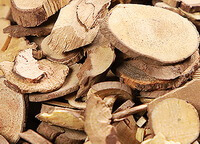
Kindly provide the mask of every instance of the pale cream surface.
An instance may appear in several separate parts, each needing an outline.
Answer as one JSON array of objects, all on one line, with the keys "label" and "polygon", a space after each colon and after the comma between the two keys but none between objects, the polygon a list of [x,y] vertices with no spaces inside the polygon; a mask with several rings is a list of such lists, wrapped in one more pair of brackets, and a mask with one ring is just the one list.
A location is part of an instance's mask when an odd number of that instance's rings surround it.
[{"label": "pale cream surface", "polygon": [[163,9],[156,7],[140,5],[118,5],[111,13],[109,18],[108,23],[109,28],[116,38],[122,42],[123,44],[136,53],[145,55],[145,56],[164,62],[168,63],[176,61],[180,61],[188,57],[195,52],[198,47],[198,34],[196,30],[194,25],[186,19],[171,11]]},{"label": "pale cream surface", "polygon": [[14,2],[18,8],[23,9],[32,9],[42,6],[42,4],[45,3],[43,2],[47,0],[14,0]]}]

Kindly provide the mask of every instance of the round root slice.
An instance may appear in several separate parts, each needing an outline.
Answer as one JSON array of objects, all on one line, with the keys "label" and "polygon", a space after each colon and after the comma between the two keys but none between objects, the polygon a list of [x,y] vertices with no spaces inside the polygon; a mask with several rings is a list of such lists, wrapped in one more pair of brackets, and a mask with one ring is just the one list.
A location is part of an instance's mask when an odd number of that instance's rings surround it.
[{"label": "round root slice", "polygon": [[146,75],[146,73],[145,73],[139,69],[133,66],[127,61],[120,64],[116,64],[116,65],[113,69],[114,73],[120,77],[121,77],[124,83],[128,85],[132,88],[135,88],[141,91],[149,91],[160,90],[173,89],[178,87],[184,83],[187,82],[188,79],[190,79],[194,72],[198,69],[199,66],[198,57],[193,64],[196,64],[190,66],[183,72],[181,76],[175,79],[171,80],[159,80],[150,76]]},{"label": "round root slice", "polygon": [[24,50],[20,52],[19,53],[15,60],[15,63],[13,68],[13,72],[25,79],[28,80],[30,80],[30,82],[38,82],[45,76],[45,72],[39,68],[39,65],[37,60],[35,60],[32,53],[33,53],[33,50],[31,49],[27,49],[25,50]]},{"label": "round root slice", "polygon": [[47,59],[51,60],[52,61],[58,62],[63,64],[67,64],[68,66],[72,65],[82,59],[83,55],[82,49],[78,49],[70,52],[64,53],[63,54],[63,50],[58,49],[54,49],[49,45],[48,44],[49,36],[47,37],[43,40],[41,44],[41,48],[44,54],[45,56],[46,54]]},{"label": "round root slice", "polygon": [[82,64],[76,64],[72,66],[71,65],[69,75],[67,76],[65,81],[62,87],[59,89],[49,93],[39,94],[35,93],[37,94],[30,94],[29,96],[29,100],[32,102],[40,102],[49,100],[64,96],[65,95],[69,94],[77,90],[78,90],[79,87],[77,73],[79,72],[81,65]]},{"label": "round root slice", "polygon": [[66,5],[71,1],[69,0],[61,0],[63,1],[57,0],[52,0],[48,1],[44,0],[37,1],[33,0],[29,1],[17,0],[11,0],[11,2],[12,16],[15,22],[17,22],[18,25],[22,25],[24,27],[34,27],[39,25],[46,21],[48,18],[49,17],[54,14],[60,9]]},{"label": "round root slice", "polygon": [[78,110],[74,110],[67,108],[61,108],[52,106],[53,108],[54,109],[46,112],[43,112],[37,115],[37,118],[42,121],[44,122],[51,123],[51,124],[67,128],[71,129],[82,130],[84,129],[84,122],[81,115],[82,111]]},{"label": "round root slice", "polygon": [[4,83],[5,78],[0,78],[0,116],[1,114],[0,123],[0,133],[11,143],[17,143],[17,142],[19,139],[19,133],[22,132],[25,126],[25,117],[26,109],[25,100],[23,95],[12,90],[7,87]]},{"label": "round root slice", "polygon": [[[99,144],[106,143],[113,143],[113,144],[117,142],[116,132],[114,128],[110,123],[111,123],[112,113],[111,115],[111,110],[100,97],[95,97],[97,96],[93,95],[87,100],[87,104],[85,114],[85,121],[84,125],[85,127],[85,131],[87,134],[91,143]],[[109,135],[113,136],[112,137],[112,139],[109,139]],[[109,141],[112,140],[114,141]]]},{"label": "round root slice", "polygon": [[176,142],[180,142],[182,144],[187,144],[191,143],[197,139],[199,135],[200,130],[199,129],[200,125],[199,121],[199,117],[196,109],[190,104],[183,100],[174,98],[170,98],[162,101],[157,104],[152,111],[150,117],[149,115],[150,120],[150,124],[154,134],[162,133],[166,138],[167,140],[171,140]]},{"label": "round root slice", "polygon": [[104,82],[98,83],[92,86],[89,91],[87,95],[88,97],[89,98],[91,94],[95,94],[95,95],[100,97],[103,98],[108,96],[115,95],[119,96],[120,98],[127,99],[133,99],[132,92],[130,87],[124,84],[119,82],[114,82],[115,81],[111,82]]},{"label": "round root slice", "polygon": [[43,77],[39,83],[37,83],[29,82],[15,74],[12,70],[14,65],[14,62],[10,62],[6,61],[0,63],[0,67],[1,69],[4,73],[7,80],[7,86],[21,93],[28,93],[39,92],[44,93],[53,91],[60,88],[63,84],[69,71],[69,68],[65,65],[54,63],[44,59],[44,60],[37,61],[41,70],[45,71],[46,74],[44,78]]},{"label": "round root slice", "polygon": [[[175,13],[161,8],[149,6],[132,4],[120,4],[115,7],[110,12],[103,24],[101,28],[101,32],[110,40],[113,45],[124,53],[133,57],[138,57],[138,56],[156,61],[160,64],[170,64],[182,61],[192,55],[198,48],[199,43],[198,39],[199,35],[194,25],[186,19]],[[187,41],[187,43],[183,43],[183,41]]]},{"label": "round root slice", "polygon": [[86,132],[69,129],[66,129],[65,127],[65,133],[59,135],[55,140],[55,144],[65,144],[63,143],[70,144],[83,144],[83,143],[87,136],[85,133]]},{"label": "round root slice", "polygon": [[144,62],[138,59],[132,60],[130,60],[130,63],[134,66],[145,72],[146,74],[155,78],[163,80],[167,80],[174,79],[182,75],[182,74],[189,66],[198,64],[199,63],[198,58],[199,60],[199,51],[196,51],[194,54],[183,62],[176,64],[167,66],[163,66],[147,64]]}]

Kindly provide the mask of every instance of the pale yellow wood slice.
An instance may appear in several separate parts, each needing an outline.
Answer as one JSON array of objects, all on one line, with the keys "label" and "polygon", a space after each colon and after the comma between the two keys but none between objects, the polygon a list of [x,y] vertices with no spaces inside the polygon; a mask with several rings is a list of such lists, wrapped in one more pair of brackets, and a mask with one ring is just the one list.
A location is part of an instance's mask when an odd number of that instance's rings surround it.
[{"label": "pale yellow wood slice", "polygon": [[67,5],[71,0],[30,0],[32,1],[26,0],[11,0],[11,6],[13,19],[19,24],[17,25],[21,25],[25,27],[34,27],[39,25],[46,21],[50,16],[54,14],[63,7]]},{"label": "pale yellow wood slice", "polygon": [[[169,64],[179,62],[187,58],[193,54],[197,50],[199,43],[198,39],[199,35],[194,25],[186,19],[177,14],[167,10],[161,8],[149,6],[132,4],[120,4],[115,7],[110,12],[103,24],[101,28],[101,32],[109,39],[114,46],[123,52],[133,57],[138,57],[145,58],[156,61],[160,64]],[[183,43],[183,41],[187,41],[187,43]]]},{"label": "pale yellow wood slice", "polygon": [[4,5],[0,5],[0,18],[2,18],[7,19],[10,14],[10,6]]},{"label": "pale yellow wood slice", "polygon": [[199,129],[200,125],[198,113],[196,109],[190,104],[183,100],[175,98],[168,98],[156,104],[150,115],[149,120],[150,118],[151,127],[154,133],[155,134],[162,133],[166,138],[166,140],[170,141],[179,142],[182,144],[187,144],[191,143],[197,139],[199,135],[200,130]]},{"label": "pale yellow wood slice", "polygon": [[[25,126],[25,122],[26,106],[24,95],[15,92],[7,87],[4,83],[4,81],[7,79],[1,78],[0,79],[0,116],[1,114],[0,121],[0,133],[11,143],[16,143],[19,139],[19,133],[23,131]],[[0,142],[1,144],[3,143],[1,142]]]}]

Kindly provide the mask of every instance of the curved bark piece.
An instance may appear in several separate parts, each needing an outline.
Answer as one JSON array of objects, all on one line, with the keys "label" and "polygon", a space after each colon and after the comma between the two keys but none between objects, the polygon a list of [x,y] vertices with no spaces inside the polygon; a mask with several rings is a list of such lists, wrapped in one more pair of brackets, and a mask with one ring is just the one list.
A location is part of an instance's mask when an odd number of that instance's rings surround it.
[{"label": "curved bark piece", "polygon": [[84,121],[81,119],[83,118],[82,115],[83,111],[79,110],[75,110],[67,108],[56,107],[52,106],[43,105],[44,108],[42,108],[41,113],[36,116],[38,119],[44,122],[51,123],[51,124],[67,128],[72,129],[79,130],[83,130],[84,128]]},{"label": "curved bark piece", "polygon": [[27,80],[22,78],[17,75],[12,71],[14,64],[14,62],[10,62],[6,61],[0,63],[0,67],[1,69],[4,73],[7,80],[7,86],[21,93],[27,93],[40,92],[42,93],[51,92],[61,87],[65,81],[67,74],[68,76],[69,69],[66,65],[58,64],[59,63],[54,63],[44,59],[44,60],[37,61],[41,70],[45,71],[46,74],[45,77],[43,77],[39,83],[35,83],[27,81]]},{"label": "curved bark piece", "polygon": [[39,37],[49,35],[51,33],[52,27],[45,27],[45,26],[30,28],[26,28],[22,26],[18,25],[11,25],[13,26],[9,26],[5,28],[4,28],[3,32],[5,33],[9,33],[10,36],[20,38],[20,37],[31,36],[35,36]]},{"label": "curved bark piece", "polygon": [[65,129],[57,126],[54,126],[44,122],[41,122],[37,129],[37,132],[48,140],[50,141],[54,141],[56,137],[65,132],[64,130]]},{"label": "curved bark piece", "polygon": [[15,0],[11,0],[11,7],[13,19],[17,22],[18,25],[22,25],[24,27],[33,27],[38,26],[47,20],[50,16],[54,14],[63,7],[67,5],[71,0],[43,0],[37,1],[31,0],[33,1]]},{"label": "curved bark piece", "polygon": [[4,83],[5,79],[4,78],[0,78],[0,104],[1,102],[0,109],[0,116],[1,114],[0,123],[1,127],[0,128],[0,133],[11,143],[17,143],[17,142],[19,139],[19,133],[22,132],[25,126],[26,107],[25,98],[24,100],[24,95],[15,92],[7,87]]},{"label": "curved bark piece", "polygon": [[70,71],[64,83],[60,89],[54,91],[49,93],[39,94],[35,93],[37,94],[29,94],[29,100],[32,102],[40,102],[49,100],[64,96],[65,95],[72,93],[75,91],[77,91],[79,87],[77,73],[79,72],[81,65],[82,64],[76,64],[70,67]]},{"label": "curved bark piece", "polygon": [[98,83],[92,86],[88,92],[87,94],[87,98],[89,98],[91,94],[95,94],[95,95],[100,97],[103,98],[108,96],[115,95],[119,98],[124,99],[128,99],[132,100],[133,98],[132,92],[131,88],[124,84],[123,83],[111,81],[112,82],[104,82]]},{"label": "curved bark piece", "polygon": [[111,110],[105,103],[101,98],[94,95],[93,95],[87,100],[87,104],[85,114],[85,131],[87,134],[91,143],[99,144],[106,143],[110,143],[115,144],[119,143],[118,140],[116,131],[114,127],[110,124],[111,122],[111,116],[112,118]]},{"label": "curved bark piece", "polygon": [[163,134],[166,138],[167,140],[171,140],[176,142],[180,142],[182,144],[186,144],[194,142],[198,137],[200,132],[199,128],[200,126],[198,113],[196,109],[190,104],[183,100],[175,98],[168,98],[156,104],[154,108],[149,116],[150,122],[151,127],[155,135],[159,133],[159,132]]},{"label": "curved bark piece", "polygon": [[[15,58],[21,50],[26,50],[24,49],[30,48],[34,49],[38,46],[34,43],[30,43],[24,38],[14,38],[12,37],[10,42],[9,43],[9,44],[5,51],[1,51],[0,49],[0,62],[7,61],[13,62],[15,59]],[[0,76],[4,75],[3,74],[1,70],[0,71]]]},{"label": "curved bark piece", "polygon": [[131,65],[138,68],[144,72],[148,75],[153,77],[157,79],[165,80],[169,80],[174,79],[181,76],[184,71],[189,67],[191,67],[191,65],[197,65],[199,62],[199,51],[196,51],[193,55],[184,61],[183,62],[172,65],[167,66],[163,66],[147,64],[141,60],[138,59],[130,60]]},{"label": "curved bark piece", "polygon": [[32,144],[53,144],[47,140],[43,137],[34,131],[30,129],[24,132],[19,134],[22,139],[24,139]]},{"label": "curved bark piece", "polygon": [[[51,49],[55,51],[56,53],[67,52],[68,52],[81,47],[89,44],[93,41],[97,34],[99,29],[99,27],[98,25],[93,28],[87,30],[84,26],[79,20],[77,14],[77,9],[78,5],[83,1],[81,0],[75,0],[65,7],[61,9],[59,16],[55,24],[51,34],[50,33],[49,39],[47,43]],[[84,9],[84,12],[81,14],[84,15],[89,16],[90,13]]]},{"label": "curved bark piece", "polygon": [[55,144],[83,144],[83,143],[87,136],[85,133],[86,132],[80,131],[69,129],[65,129],[65,133],[62,134],[58,136],[55,140]]},{"label": "curved bark piece", "polygon": [[149,91],[160,90],[173,89],[178,87],[185,83],[189,79],[191,78],[194,72],[198,69],[199,65],[198,59],[196,59],[194,63],[192,63],[196,65],[191,65],[183,72],[181,76],[175,79],[171,80],[159,80],[150,76],[146,75],[144,72],[137,68],[133,66],[127,61],[120,63],[122,64],[116,63],[115,68],[113,68],[113,70],[121,79],[122,77],[123,82],[128,85],[132,88],[135,88],[141,91]]},{"label": "curved bark piece", "polygon": [[[126,4],[124,5],[120,4],[115,7],[110,12],[101,26],[101,31],[104,36],[110,40],[113,45],[124,53],[133,57],[140,57],[156,61],[157,63],[162,65],[176,63],[182,61],[192,55],[198,48],[199,43],[198,39],[199,35],[194,25],[190,22],[177,14],[164,9],[159,8],[150,6],[139,5],[133,4]],[[183,45],[182,41],[191,41],[188,43]],[[176,24],[179,27],[175,27]],[[140,26],[143,25],[143,27]]]},{"label": "curved bark piece", "polygon": [[[115,59],[115,54],[113,49],[111,46],[109,41],[100,33],[98,33],[98,34],[94,41],[91,45],[87,47],[86,52],[87,50],[87,58],[83,64],[77,76],[78,76],[79,80],[80,88],[77,94],[77,97],[83,96],[83,94],[87,93],[87,92],[92,85],[98,82],[100,77],[107,71],[114,61]],[[102,59],[97,59],[97,58],[101,58]]]},{"label": "curved bark piece", "polygon": [[85,109],[86,107],[86,102],[84,101],[77,101],[76,94],[77,93],[72,93],[72,94],[65,96],[64,99],[67,100],[70,105],[78,109]]},{"label": "curved bark piece", "polygon": [[51,61],[58,62],[63,64],[67,64],[69,66],[74,64],[83,58],[83,51],[82,49],[78,49],[65,53],[64,54],[62,50],[60,51],[58,51],[54,49],[48,45],[48,41],[50,37],[51,36],[47,36],[42,42],[41,45],[41,49],[46,57]]},{"label": "curved bark piece", "polygon": [[19,76],[31,82],[36,83],[40,82],[41,79],[46,75],[45,71],[41,70],[39,67],[38,61],[33,58],[33,50],[31,49],[27,49],[22,51],[21,51],[15,59],[15,63],[13,67],[13,72]]}]

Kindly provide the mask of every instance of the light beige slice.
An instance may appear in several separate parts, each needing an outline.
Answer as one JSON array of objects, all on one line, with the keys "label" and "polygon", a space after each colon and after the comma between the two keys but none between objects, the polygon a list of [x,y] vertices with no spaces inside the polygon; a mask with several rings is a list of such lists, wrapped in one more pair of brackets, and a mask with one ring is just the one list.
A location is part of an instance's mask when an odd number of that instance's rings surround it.
[{"label": "light beige slice", "polygon": [[16,57],[15,59],[15,63],[13,67],[13,72],[20,76],[21,77],[28,80],[32,82],[39,82],[45,75],[46,74],[45,71],[41,70],[39,67],[38,61],[35,58],[34,60],[33,54],[33,50],[31,49],[27,49],[25,50],[24,50],[20,52],[19,53]]},{"label": "light beige slice", "polygon": [[14,64],[14,62],[5,61],[0,63],[0,68],[4,73],[7,80],[7,86],[19,92],[24,93],[28,93],[39,92],[44,93],[53,91],[59,89],[64,83],[69,71],[69,68],[65,65],[60,64],[51,62],[47,60],[43,59],[43,60],[38,61],[39,66],[41,70],[45,71],[46,74],[44,78],[43,77],[39,83],[35,83],[27,81],[27,80],[22,78],[17,75],[12,71]]},{"label": "light beige slice", "polygon": [[19,134],[22,139],[24,139],[32,144],[53,144],[51,142],[47,140],[43,137],[34,131],[30,129],[24,132]]},{"label": "light beige slice", "polygon": [[[9,43],[7,48],[5,49],[7,50],[1,51],[0,49],[0,62],[4,61],[8,61],[13,62],[15,58],[21,50],[27,49],[30,48],[35,49],[37,47],[35,43],[30,43],[26,40],[24,39],[26,38],[14,38],[12,37],[10,42]],[[1,70],[0,71],[0,76],[4,75],[3,74]]]},{"label": "light beige slice", "polygon": [[33,0],[28,1],[20,0],[11,0],[11,6],[13,19],[17,22],[18,25],[22,25],[24,27],[34,27],[39,25],[46,21],[48,18],[54,14],[63,7],[67,5],[71,0],[41,0],[37,1]]},{"label": "light beige slice", "polygon": [[[97,26],[91,29],[87,30],[85,28],[82,24],[83,23],[79,22],[77,15],[77,8],[79,4],[80,4],[82,0],[73,0],[70,4],[60,10],[59,16],[55,24],[51,34],[50,33],[49,39],[47,43],[51,49],[55,51],[56,53],[59,52],[59,53],[64,52],[72,51],[73,50],[89,44],[93,41],[97,34],[99,27]],[[81,13],[84,15],[84,14],[88,15],[87,11],[83,12],[85,13]]]},{"label": "light beige slice", "polygon": [[109,81],[111,82],[104,82],[98,83],[92,86],[88,92],[87,94],[88,98],[89,98],[91,94],[95,94],[95,95],[100,97],[102,98],[113,95],[115,95],[119,98],[128,100],[127,99],[133,100],[131,99],[133,99],[132,90],[126,85],[122,83],[113,81]]},{"label": "light beige slice", "polygon": [[167,140],[171,140],[176,142],[180,142],[182,144],[187,144],[191,143],[197,139],[199,135],[200,130],[199,129],[200,125],[198,113],[196,109],[190,104],[183,100],[175,98],[168,98],[156,104],[149,117],[151,125],[151,127],[155,135],[159,133],[161,133],[165,136]]},{"label": "light beige slice", "polygon": [[100,33],[98,33],[98,34],[94,41],[91,45],[86,48],[87,54],[87,58],[83,64],[77,76],[78,76],[79,80],[80,88],[77,94],[77,97],[81,96],[86,93],[93,84],[97,83],[103,74],[107,71],[114,61],[115,59],[115,53],[108,40]]},{"label": "light beige slice", "polygon": [[78,49],[70,52],[64,53],[63,54],[63,50],[60,50],[60,51],[48,45],[49,36],[48,36],[42,41],[41,46],[41,50],[42,50],[44,54],[47,58],[48,59],[52,61],[58,62],[63,64],[67,64],[68,66],[72,65],[82,59],[83,55],[83,53],[82,49]]},{"label": "light beige slice", "polygon": [[97,97],[94,95],[93,95],[88,99],[85,114],[85,131],[87,134],[91,143],[99,144],[106,143],[117,143],[118,139],[116,135],[116,131],[112,125],[110,124],[112,115],[111,114],[111,109],[107,107],[107,106],[103,100],[99,97]]},{"label": "light beige slice", "polygon": [[10,6],[4,5],[0,5],[0,18],[3,19],[1,18],[7,19],[9,17],[10,13]]},{"label": "light beige slice", "polygon": [[17,93],[7,87],[4,83],[5,78],[0,78],[0,116],[1,114],[0,121],[0,133],[11,143],[16,143],[19,139],[19,133],[22,132],[25,126],[25,122],[26,106],[24,95]]},{"label": "light beige slice", "polygon": [[44,122],[51,123],[51,124],[67,128],[71,129],[82,130],[84,129],[84,121],[82,119],[82,112],[84,111],[70,109],[68,108],[62,108],[60,107],[48,106],[45,105],[42,107],[47,107],[47,110],[46,108],[42,108],[44,109],[40,111],[42,112],[36,116],[38,119]]},{"label": "light beige slice", "polygon": [[78,90],[79,86],[78,84],[78,80],[77,73],[79,72],[81,65],[82,64],[76,64],[70,67],[70,71],[62,87],[59,89],[49,93],[40,94],[36,93],[37,94],[30,94],[29,96],[29,100],[32,102],[40,102],[49,100],[64,96],[65,95],[69,94],[77,90]]},{"label": "light beige slice", "polygon": [[[186,19],[177,14],[167,10],[161,8],[149,6],[132,4],[127,4],[123,5],[117,5],[109,14],[103,24],[101,28],[101,32],[109,39],[114,46],[123,52],[133,57],[137,57],[139,56],[143,58],[147,57],[148,59],[157,61],[160,64],[167,64],[174,63],[182,61],[190,56],[197,50],[199,43],[198,39],[199,35],[194,25]],[[188,41],[188,43],[182,43],[182,41]]]}]

